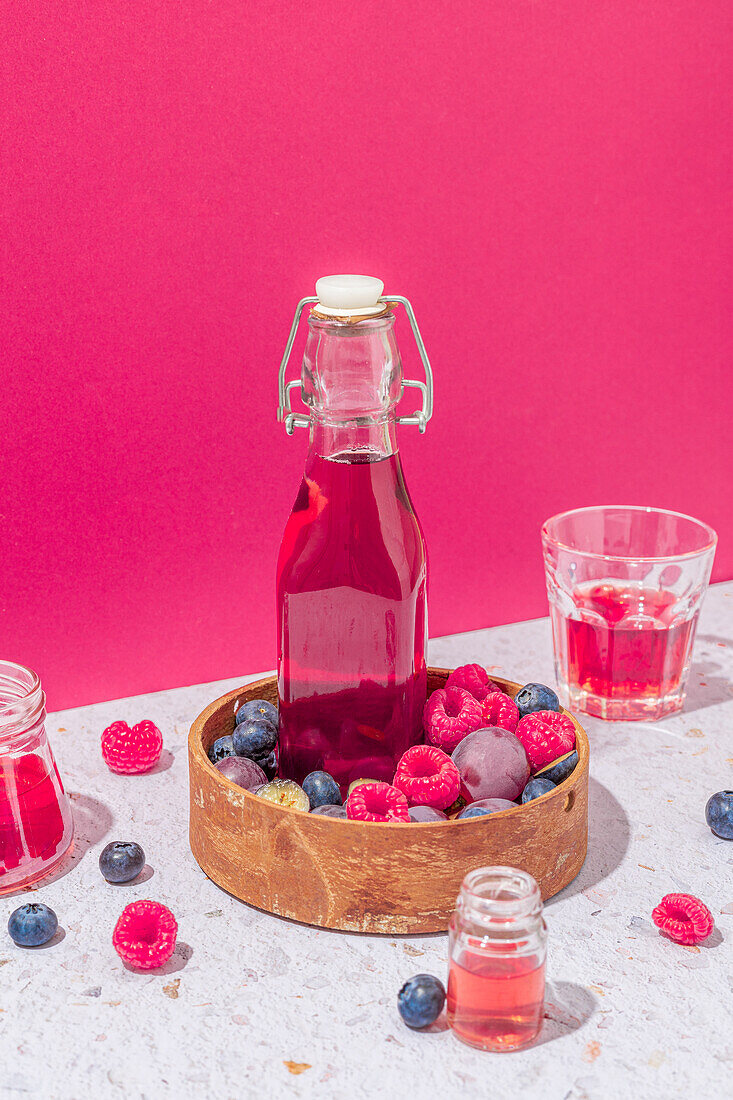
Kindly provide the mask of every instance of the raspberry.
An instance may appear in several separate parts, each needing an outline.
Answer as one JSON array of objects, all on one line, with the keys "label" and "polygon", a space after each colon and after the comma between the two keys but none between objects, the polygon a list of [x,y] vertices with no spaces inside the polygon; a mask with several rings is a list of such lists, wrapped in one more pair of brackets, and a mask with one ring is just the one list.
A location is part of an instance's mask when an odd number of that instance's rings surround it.
[{"label": "raspberry", "polygon": [[477,664],[466,664],[455,669],[449,676],[446,683],[446,688],[458,687],[466,691],[481,703],[489,693],[502,690],[489,678],[485,669]]},{"label": "raspberry", "polygon": [[404,793],[410,806],[423,805],[443,810],[456,800],[460,791],[460,777],[457,767],[443,751],[435,746],[416,745],[406,751],[400,759],[394,779],[394,786]]},{"label": "raspberry", "polygon": [[160,903],[149,900],[138,900],[127,905],[123,910],[114,929],[112,941],[116,951],[123,960],[141,969],[149,969],[161,966],[172,956],[175,947],[177,932],[177,922],[172,912],[165,906]]},{"label": "raspberry", "polygon": [[575,744],[575,729],[571,718],[567,715],[551,711],[539,711],[528,714],[520,720],[514,732],[524,747],[533,772],[537,771],[561,756],[571,751]]},{"label": "raspberry", "polygon": [[468,692],[458,687],[447,687],[433,692],[426,704],[424,714],[424,726],[428,742],[450,753],[467,734],[483,726],[484,720],[479,702]]},{"label": "raspberry", "polygon": [[158,728],[149,720],[145,720],[130,728],[125,721],[117,721],[104,730],[101,740],[102,755],[109,768],[116,773],[131,774],[147,772],[159,761],[162,748],[162,736]]},{"label": "raspberry", "polygon": [[486,726],[500,727],[510,732],[515,732],[519,719],[519,710],[515,702],[503,692],[497,691],[487,695],[482,702],[482,711]]},{"label": "raspberry", "polygon": [[715,927],[712,914],[702,901],[691,895],[685,894],[667,894],[652,912],[652,920],[657,927],[675,942],[686,945],[693,945],[708,938]]},{"label": "raspberry", "polygon": [[384,782],[374,782],[372,783],[363,783],[356,787],[347,800],[347,817],[352,820],[384,822],[389,821],[409,822],[408,804],[405,795],[395,787]]}]

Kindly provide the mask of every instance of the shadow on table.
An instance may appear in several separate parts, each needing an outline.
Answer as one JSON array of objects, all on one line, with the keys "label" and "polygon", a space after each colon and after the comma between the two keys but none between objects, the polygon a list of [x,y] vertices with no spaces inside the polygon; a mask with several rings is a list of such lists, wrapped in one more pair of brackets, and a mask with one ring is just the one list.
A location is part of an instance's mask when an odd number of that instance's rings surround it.
[{"label": "shadow on table", "polygon": [[170,750],[163,748],[159,759],[156,765],[143,775],[153,776],[170,769],[175,761],[175,756]]},{"label": "shadow on table", "polygon": [[78,792],[68,791],[74,825],[74,838],[71,848],[58,866],[47,875],[28,886],[19,886],[17,890],[8,892],[7,897],[13,897],[40,889],[66,876],[79,864],[89,850],[97,844],[109,833],[114,820],[111,812],[107,806],[91,796]]},{"label": "shadow on table", "polygon": [[23,951],[38,952],[54,948],[64,940],[66,936],[66,930],[60,925],[59,925],[56,932],[53,937],[45,943],[34,947],[24,947]]},{"label": "shadow on table", "polygon": [[110,831],[114,822],[112,813],[108,807],[97,799],[79,792],[70,791],[69,796],[71,803],[74,822],[74,839],[73,846],[68,858],[68,866],[65,860],[55,877],[60,878],[80,862],[91,848],[97,845]]},{"label": "shadow on table", "polygon": [[[733,700],[733,684],[720,663],[714,660],[709,656],[693,661],[689,677],[685,701],[681,712],[688,713]],[[699,635],[697,641],[724,648],[733,647],[733,639],[712,635]]]},{"label": "shadow on table", "polygon": [[544,904],[549,906],[595,886],[608,876],[621,864],[630,842],[630,823],[622,806],[608,789],[591,776],[589,780],[589,827],[588,850],[585,862],[578,876],[566,887]]},{"label": "shadow on table", "polygon": [[[597,1007],[597,1000],[588,989],[575,983],[559,981],[548,982],[546,988],[542,1028],[536,1040],[526,1047],[513,1051],[505,1051],[506,1054],[523,1054],[528,1049],[535,1049],[581,1029],[593,1016]],[[423,1029],[427,1034],[450,1030],[445,1014],[441,1014],[438,1020],[432,1025]]]},{"label": "shadow on table", "polygon": [[700,949],[708,950],[716,948],[726,941],[717,925],[707,939],[698,945]]},{"label": "shadow on table", "polygon": [[[146,974],[153,976],[167,976],[183,970],[190,960],[194,953],[193,947],[179,940],[171,957],[168,961],[160,966],[147,970]],[[125,969],[136,974],[140,974],[140,969],[122,959]]]},{"label": "shadow on table", "polygon": [[122,891],[129,887],[138,886],[147,882],[152,878],[155,873],[153,867],[146,863],[138,875],[133,879],[125,882],[115,883],[107,883],[111,886]]},{"label": "shadow on table", "polygon": [[537,1047],[553,1041],[580,1029],[589,1021],[596,1011],[597,1000],[588,989],[575,983],[559,981],[547,983],[544,1010],[544,1022],[541,1033],[533,1046]]}]

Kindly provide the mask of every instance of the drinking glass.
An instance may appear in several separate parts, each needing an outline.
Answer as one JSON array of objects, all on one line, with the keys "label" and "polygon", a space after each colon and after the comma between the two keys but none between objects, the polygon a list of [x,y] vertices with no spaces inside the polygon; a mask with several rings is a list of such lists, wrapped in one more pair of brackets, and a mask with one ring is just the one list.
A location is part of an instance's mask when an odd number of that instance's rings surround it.
[{"label": "drinking glass", "polygon": [[604,719],[655,720],[682,709],[699,609],[710,575],[718,536],[708,525],[683,514],[648,507],[602,506],[565,511],[546,521],[541,532],[552,627],[557,681],[566,706]]}]

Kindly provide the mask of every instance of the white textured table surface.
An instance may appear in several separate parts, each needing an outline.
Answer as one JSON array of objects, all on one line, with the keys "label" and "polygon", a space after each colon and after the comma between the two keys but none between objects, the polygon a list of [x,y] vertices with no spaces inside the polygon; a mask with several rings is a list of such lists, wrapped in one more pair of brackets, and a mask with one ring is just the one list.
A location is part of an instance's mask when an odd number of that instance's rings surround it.
[{"label": "white textured table surface", "polygon": [[[449,1096],[562,1099],[733,1096],[733,843],[716,840],[704,823],[704,805],[711,792],[731,786],[733,758],[733,582],[711,588],[701,618],[686,709],[681,715],[657,724],[586,723],[592,741],[590,855],[579,878],[546,907],[549,938],[547,1016],[539,1043],[522,1053],[498,1055],[477,1052],[459,1043],[442,1022],[426,1033],[413,1033],[401,1024],[394,1001],[404,979],[421,970],[446,976],[446,936],[388,938],[319,931],[262,914],[224,893],[202,874],[188,850],[186,736],[191,719],[211,700],[243,680],[196,686],[53,714],[47,727],[74,806],[77,842],[72,859],[35,894],[57,911],[62,929],[48,947],[31,950],[16,948],[5,932],[7,916],[27,895],[0,898],[0,1094],[51,1097],[343,1097],[414,1096],[422,1100]],[[474,660],[518,680],[553,681],[549,621],[539,620],[432,641],[431,663],[451,666]],[[148,896],[170,905],[179,921],[179,944],[173,959],[158,973],[127,970],[112,949],[111,931],[124,903]],[[131,723],[150,717],[163,731],[166,748],[157,771],[140,777],[114,777],[101,760],[98,737],[105,726],[120,717]],[[713,910],[717,932],[701,948],[683,948],[663,939],[650,922],[651,909],[671,890],[698,894]],[[96,857],[112,838],[140,841],[149,859],[142,881],[113,888],[100,877]]]}]

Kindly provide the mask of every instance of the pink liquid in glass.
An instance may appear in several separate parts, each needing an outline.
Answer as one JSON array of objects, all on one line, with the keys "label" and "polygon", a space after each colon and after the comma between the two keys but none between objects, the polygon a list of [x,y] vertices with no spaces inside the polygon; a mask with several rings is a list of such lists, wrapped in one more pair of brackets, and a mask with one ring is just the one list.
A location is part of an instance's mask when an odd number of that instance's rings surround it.
[{"label": "pink liquid in glass", "polygon": [[483,953],[465,952],[461,965],[451,958],[447,994],[447,1015],[450,1025],[460,1039],[473,1046],[491,1050],[509,1050],[524,1046],[531,1042],[539,1032],[543,1017],[545,978],[544,962],[538,966],[536,956],[522,958],[488,957]]},{"label": "pink liquid in glass", "polygon": [[671,592],[605,583],[594,583],[574,589],[573,598],[579,617],[565,619],[567,642],[568,678],[571,685],[598,696],[613,699],[665,696],[677,689],[688,660],[697,615],[682,621],[674,608],[680,599]]},{"label": "pink liquid in glass", "polygon": [[278,565],[278,613],[281,773],[300,782],[311,770],[324,769],[335,777],[343,789],[355,778],[392,779],[401,754],[422,738],[422,713],[426,697],[426,557],[423,537],[406,488],[398,455],[379,458],[361,452],[327,459],[311,453],[296,502],[286,527]]}]

